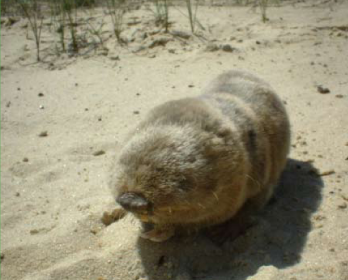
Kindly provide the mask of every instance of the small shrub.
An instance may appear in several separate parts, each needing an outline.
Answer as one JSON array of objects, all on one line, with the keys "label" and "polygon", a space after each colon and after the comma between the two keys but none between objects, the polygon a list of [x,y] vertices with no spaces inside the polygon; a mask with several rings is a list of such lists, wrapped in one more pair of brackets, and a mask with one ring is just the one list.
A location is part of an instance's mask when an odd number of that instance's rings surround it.
[{"label": "small shrub", "polygon": [[123,17],[125,13],[126,9],[126,4],[125,0],[105,0],[107,9],[107,12],[110,16],[112,21],[114,32],[114,34],[116,38],[119,43],[123,43],[123,41],[120,35],[123,30],[122,27],[123,21]]},{"label": "small shrub", "polygon": [[157,25],[161,25],[165,28],[165,32],[168,32],[169,28],[169,8],[170,4],[169,0],[154,0],[154,4],[155,8],[154,10],[151,9],[155,17],[155,21]]},{"label": "small shrub", "polygon": [[195,33],[195,28],[197,21],[196,14],[197,16],[198,4],[198,0],[196,0],[196,3],[194,8],[194,12],[193,13],[193,8],[192,1],[194,0],[185,0],[186,2],[188,13],[188,17],[192,33]]},{"label": "small shrub", "polygon": [[40,52],[41,34],[43,23],[43,17],[41,9],[42,8],[38,2],[37,0],[18,0],[18,4],[24,16],[28,19],[30,27],[34,36],[36,45],[37,53],[37,61],[40,61]]}]

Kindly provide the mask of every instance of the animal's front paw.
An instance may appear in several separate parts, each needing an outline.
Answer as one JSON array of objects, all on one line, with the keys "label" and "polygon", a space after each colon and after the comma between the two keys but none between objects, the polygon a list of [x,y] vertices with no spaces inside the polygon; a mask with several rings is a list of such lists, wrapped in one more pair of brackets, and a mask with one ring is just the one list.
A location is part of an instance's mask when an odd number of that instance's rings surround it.
[{"label": "animal's front paw", "polygon": [[115,208],[114,210],[110,211],[105,211],[101,219],[102,223],[106,226],[108,226],[113,223],[123,218],[127,213],[124,209],[120,208]]},{"label": "animal's front paw", "polygon": [[150,240],[154,242],[162,242],[167,240],[174,236],[175,232],[174,228],[168,227],[164,228],[155,228],[149,231],[141,233],[141,235],[140,235],[142,238]]}]

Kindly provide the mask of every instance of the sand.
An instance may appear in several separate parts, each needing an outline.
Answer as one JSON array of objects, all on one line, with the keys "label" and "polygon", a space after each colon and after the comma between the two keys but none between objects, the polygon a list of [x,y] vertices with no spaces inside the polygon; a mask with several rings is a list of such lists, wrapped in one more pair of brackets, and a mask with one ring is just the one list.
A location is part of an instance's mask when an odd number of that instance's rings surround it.
[{"label": "sand", "polygon": [[[36,63],[35,45],[24,19],[8,26],[3,22],[1,30],[1,280],[59,280],[63,279],[86,280],[161,280],[165,279],[184,280],[202,279],[221,280],[321,279],[348,280],[348,117],[348,19],[348,1],[337,1],[285,1],[278,7],[270,7],[268,13],[269,21],[263,25],[259,11],[246,7],[210,5],[198,8],[198,17],[205,30],[198,30],[201,36],[187,38],[165,34],[154,26],[151,13],[143,6],[128,13],[124,22],[130,24],[122,35],[129,43],[121,48],[115,41],[109,21],[101,12],[94,15],[97,21],[104,18],[108,24],[103,27],[106,50],[84,48],[80,56],[56,55],[53,48],[57,39],[45,24],[42,37],[42,63]],[[154,106],[168,100],[197,95],[211,79],[222,72],[234,68],[256,72],[274,87],[286,105],[292,124],[292,148],[288,165],[273,200],[255,220],[254,226],[237,239],[219,246],[203,235],[175,238],[160,245],[138,238],[139,224],[129,215],[107,227],[101,221],[102,214],[116,206],[108,187],[108,180],[116,170],[110,170],[114,156],[119,152],[120,144],[128,131]],[[190,34],[189,23],[181,13],[172,9],[172,29]]]}]

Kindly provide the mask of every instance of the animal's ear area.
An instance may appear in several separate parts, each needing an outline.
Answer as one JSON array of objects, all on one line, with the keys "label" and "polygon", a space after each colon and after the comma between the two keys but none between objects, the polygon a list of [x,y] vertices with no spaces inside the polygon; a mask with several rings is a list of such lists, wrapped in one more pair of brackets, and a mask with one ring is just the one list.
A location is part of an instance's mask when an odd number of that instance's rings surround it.
[{"label": "animal's ear area", "polygon": [[226,150],[226,144],[223,138],[217,137],[213,137],[205,143],[204,152],[205,156],[208,158],[212,158],[221,157],[221,153],[225,152]]},{"label": "animal's ear area", "polygon": [[147,200],[140,194],[136,193],[122,193],[116,200],[125,210],[133,212],[139,212],[148,211],[152,209],[152,203],[151,203]]},{"label": "animal's ear area", "polygon": [[188,175],[187,177],[184,178],[186,179],[183,179],[179,182],[178,187],[180,189],[183,191],[188,191],[192,189],[192,182],[191,177],[190,179]]}]

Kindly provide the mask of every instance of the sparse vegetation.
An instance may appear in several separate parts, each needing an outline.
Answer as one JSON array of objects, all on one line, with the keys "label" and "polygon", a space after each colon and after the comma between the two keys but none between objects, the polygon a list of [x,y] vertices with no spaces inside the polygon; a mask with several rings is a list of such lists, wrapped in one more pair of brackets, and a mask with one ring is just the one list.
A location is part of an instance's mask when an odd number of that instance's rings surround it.
[{"label": "sparse vegetation", "polygon": [[186,2],[188,12],[188,16],[191,29],[191,32],[194,33],[195,33],[195,28],[197,21],[196,14],[197,16],[198,4],[198,0],[196,0],[196,5],[195,3],[194,12],[193,9],[192,1],[194,0],[185,0]]},{"label": "sparse vegetation", "polygon": [[[1,5],[8,18],[1,21],[7,26],[11,26],[19,20],[19,16],[24,16],[28,21],[27,28],[33,32],[36,45],[37,55],[37,61],[41,60],[40,54],[41,38],[42,28],[48,26],[49,31],[53,32],[56,37],[55,44],[51,46],[52,53],[58,56],[62,53],[68,52],[70,55],[85,54],[91,50],[100,47],[104,50],[108,50],[105,41],[112,37],[110,31],[114,35],[118,43],[123,46],[126,42],[140,42],[146,38],[150,38],[145,46],[135,46],[140,50],[145,48],[166,44],[151,37],[155,34],[162,32],[169,33],[170,26],[175,23],[170,21],[170,9],[174,8],[188,19],[189,28],[193,34],[197,34],[197,28],[205,30],[197,18],[197,14],[200,4],[199,0],[185,0],[185,6],[186,11],[182,10],[182,6],[176,5],[170,0],[152,0],[151,5],[147,5],[148,9],[153,13],[155,21],[155,25],[161,27],[161,30],[148,31],[130,30],[130,34],[123,36],[120,35],[129,26],[135,25],[143,22],[142,20],[124,23],[125,14],[132,8],[132,2],[125,0],[3,0]],[[268,21],[267,10],[271,3],[279,3],[280,0],[233,0],[233,4],[240,5],[252,5],[254,9],[260,7],[262,22]],[[112,30],[106,30],[107,23],[111,21]],[[172,30],[171,35],[177,38],[181,37],[173,34],[174,31],[179,34],[178,30]],[[97,13],[102,10],[108,19]],[[152,45],[151,39],[157,42]],[[46,21],[50,15],[51,21]],[[168,42],[170,36],[164,40]],[[88,47],[85,52],[81,50]],[[44,23],[44,16],[47,17]],[[106,36],[105,37],[105,33],[110,33]]]},{"label": "sparse vegetation", "polygon": [[68,27],[70,32],[71,40],[71,49],[74,53],[78,53],[79,49],[76,26],[77,26],[77,8],[78,0],[61,0],[62,2],[62,8],[61,12],[66,14],[67,19],[68,23]]},{"label": "sparse vegetation", "polygon": [[169,22],[169,8],[170,4],[169,1],[171,0],[154,0],[155,9],[154,11],[152,10],[155,16],[155,21],[157,25],[161,25],[165,28],[165,32],[168,32],[170,23]]},{"label": "sparse vegetation", "polygon": [[43,23],[43,17],[40,4],[39,4],[37,0],[27,1],[29,0],[18,0],[18,4],[24,16],[28,19],[30,27],[34,36],[35,41],[36,45],[37,55],[37,61],[40,61],[40,51],[41,35]]},{"label": "sparse vegetation", "polygon": [[63,1],[59,0],[58,1],[54,0],[51,0],[51,12],[52,22],[55,30],[53,30],[59,34],[59,39],[61,46],[62,51],[64,52],[66,51],[65,42],[65,32],[66,18],[66,14],[63,8]]},{"label": "sparse vegetation", "polygon": [[109,14],[110,15],[113,27],[114,34],[118,42],[118,43],[122,44],[124,42],[123,41],[120,35],[123,30],[122,27],[123,21],[123,17],[125,13],[126,9],[126,4],[125,0],[105,0],[106,5],[107,9],[107,14]]},{"label": "sparse vegetation", "polygon": [[92,36],[97,38],[101,47],[104,49],[105,49],[104,43],[104,39],[102,35],[103,31],[104,30],[102,30],[105,24],[104,18],[102,18],[99,20],[95,17],[93,16],[94,12],[93,10],[89,9],[87,10],[86,11],[86,16],[87,14],[86,22],[88,26],[87,30]]},{"label": "sparse vegetation", "polygon": [[263,23],[267,22],[268,20],[266,12],[267,12],[268,4],[268,0],[259,0],[259,4],[261,12],[262,19]]}]

